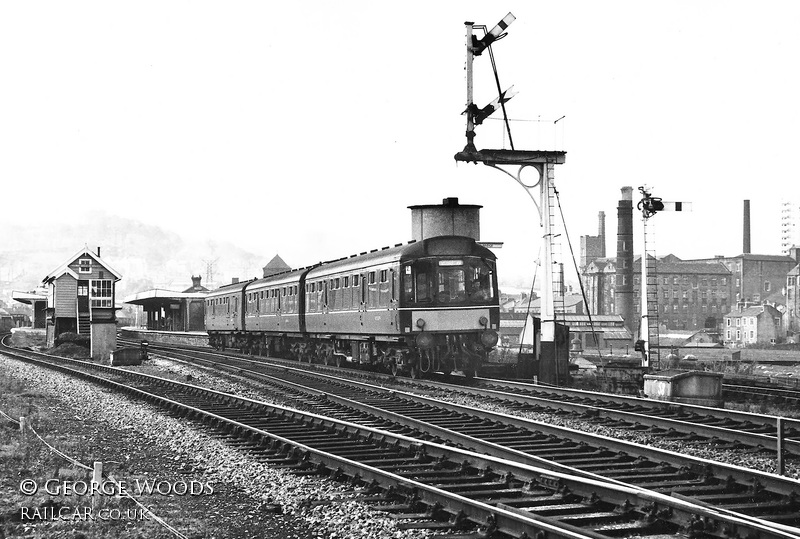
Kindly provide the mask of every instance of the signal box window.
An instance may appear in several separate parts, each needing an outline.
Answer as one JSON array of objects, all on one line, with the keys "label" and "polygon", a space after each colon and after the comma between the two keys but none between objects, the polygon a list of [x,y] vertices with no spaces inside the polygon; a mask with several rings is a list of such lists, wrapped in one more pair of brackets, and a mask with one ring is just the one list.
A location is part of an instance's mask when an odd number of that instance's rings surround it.
[{"label": "signal box window", "polygon": [[109,308],[113,307],[112,299],[113,291],[112,280],[91,280],[90,291],[91,306],[99,308]]},{"label": "signal box window", "polygon": [[92,259],[88,258],[79,259],[79,273],[91,273],[92,269]]}]

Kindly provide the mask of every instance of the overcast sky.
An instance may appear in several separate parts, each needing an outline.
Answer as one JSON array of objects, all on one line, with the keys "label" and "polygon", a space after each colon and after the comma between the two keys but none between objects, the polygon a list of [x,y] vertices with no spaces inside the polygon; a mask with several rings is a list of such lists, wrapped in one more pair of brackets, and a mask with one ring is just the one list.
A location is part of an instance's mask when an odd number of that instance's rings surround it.
[{"label": "overcast sky", "polygon": [[[780,201],[800,198],[796,159],[800,121],[800,2],[690,1],[426,2],[3,2],[0,6],[0,168],[4,220],[28,218],[31,204],[54,223],[71,218],[68,204],[87,211],[102,210],[156,224],[189,237],[231,241],[268,259],[278,253],[294,267],[411,239],[409,205],[439,203],[445,197],[458,197],[462,203],[482,204],[482,239],[506,242],[498,255],[508,281],[529,273],[541,239],[532,202],[510,178],[483,165],[456,164],[452,156],[465,145],[465,20],[491,27],[510,11],[518,18],[494,48],[501,85],[520,92],[508,105],[516,149],[567,151],[566,164],[556,167],[556,182],[576,255],[581,235],[597,233],[597,212],[606,211],[608,235],[616,233],[616,207],[622,185],[647,185],[664,200],[692,201],[693,213],[656,215],[657,254],[673,253],[684,259],[742,252],[742,199],[751,199],[754,253],[780,253]],[[476,103],[482,107],[496,96],[488,54],[475,60]],[[478,148],[508,148],[499,120],[477,128]]]}]

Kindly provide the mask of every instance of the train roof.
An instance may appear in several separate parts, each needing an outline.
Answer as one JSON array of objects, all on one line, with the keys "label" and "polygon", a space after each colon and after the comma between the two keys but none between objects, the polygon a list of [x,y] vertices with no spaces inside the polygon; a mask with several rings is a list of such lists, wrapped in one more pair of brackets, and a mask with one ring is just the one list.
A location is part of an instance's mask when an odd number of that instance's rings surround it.
[{"label": "train roof", "polygon": [[419,241],[412,241],[406,244],[397,244],[392,247],[385,247],[300,268],[294,269],[267,277],[226,285],[215,290],[208,296],[213,296],[237,291],[246,286],[258,289],[268,286],[277,286],[297,282],[305,272],[308,279],[320,278],[332,273],[354,271],[367,267],[431,256],[475,256],[495,260],[496,256],[488,249],[480,245],[472,238],[461,236],[438,236]]},{"label": "train roof", "polygon": [[216,296],[231,294],[229,293],[240,291],[246,286],[257,279],[252,279],[250,280],[241,281],[224,285],[210,292],[206,296],[207,298],[218,297]]}]

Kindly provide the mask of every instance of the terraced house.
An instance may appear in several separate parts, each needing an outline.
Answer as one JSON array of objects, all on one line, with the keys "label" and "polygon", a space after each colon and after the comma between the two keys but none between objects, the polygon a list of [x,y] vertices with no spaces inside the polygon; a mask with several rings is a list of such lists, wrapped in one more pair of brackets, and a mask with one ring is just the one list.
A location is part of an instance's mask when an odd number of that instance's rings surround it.
[{"label": "terraced house", "polygon": [[773,344],[783,339],[786,335],[781,322],[781,312],[769,305],[756,305],[736,309],[725,316],[723,334],[725,346],[741,347],[751,344]]}]

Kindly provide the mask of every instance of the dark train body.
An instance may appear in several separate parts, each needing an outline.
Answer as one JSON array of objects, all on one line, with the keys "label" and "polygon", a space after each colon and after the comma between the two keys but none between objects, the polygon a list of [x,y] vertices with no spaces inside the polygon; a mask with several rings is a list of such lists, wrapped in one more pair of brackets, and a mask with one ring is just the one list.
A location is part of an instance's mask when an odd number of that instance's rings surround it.
[{"label": "dark train body", "polygon": [[210,343],[214,348],[234,348],[258,355],[290,355],[298,360],[341,365],[346,362],[381,366],[392,372],[420,376],[435,372],[463,371],[467,376],[473,375],[497,343],[499,326],[499,303],[495,255],[470,237],[440,236],[282,273],[271,277],[232,284],[213,291],[207,296],[205,321]]}]

